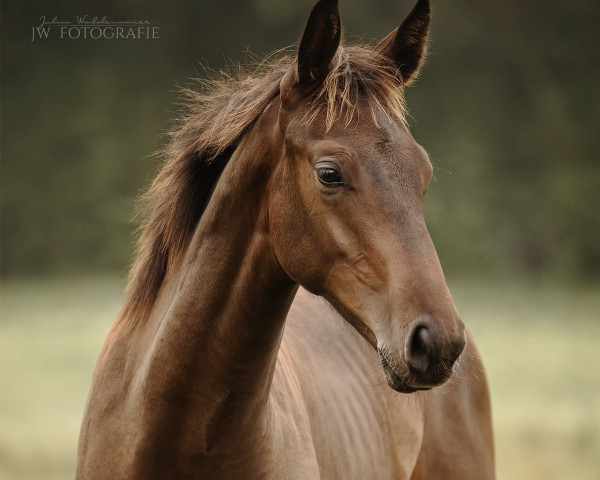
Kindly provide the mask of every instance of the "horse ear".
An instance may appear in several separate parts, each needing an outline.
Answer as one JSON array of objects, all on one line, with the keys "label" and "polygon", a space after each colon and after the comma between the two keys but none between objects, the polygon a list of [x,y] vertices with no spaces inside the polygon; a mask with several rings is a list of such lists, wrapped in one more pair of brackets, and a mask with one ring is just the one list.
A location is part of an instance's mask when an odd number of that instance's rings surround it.
[{"label": "horse ear", "polygon": [[377,46],[375,50],[393,61],[399,70],[403,83],[406,84],[416,77],[423,63],[425,56],[430,19],[430,7],[429,0],[418,0],[417,4],[399,27],[381,41]]},{"label": "horse ear", "polygon": [[320,0],[313,8],[300,43],[298,54],[298,85],[303,91],[313,88],[324,80],[330,69],[330,64],[339,46],[341,37],[341,26],[337,0]]}]

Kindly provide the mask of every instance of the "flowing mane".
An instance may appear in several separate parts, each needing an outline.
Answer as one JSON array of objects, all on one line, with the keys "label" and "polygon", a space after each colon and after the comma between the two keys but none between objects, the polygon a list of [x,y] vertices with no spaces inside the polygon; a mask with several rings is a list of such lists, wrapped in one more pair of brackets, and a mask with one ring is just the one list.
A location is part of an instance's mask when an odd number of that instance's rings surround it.
[{"label": "flowing mane", "polygon": [[[269,104],[279,97],[280,81],[289,70],[297,66],[292,56],[283,56],[275,61],[264,62],[251,68],[239,68],[233,73],[221,72],[212,79],[199,81],[200,89],[183,89],[183,111],[170,132],[168,145],[159,153],[163,166],[149,189],[141,198],[140,209],[142,220],[139,230],[136,257],[130,272],[126,301],[120,318],[129,322],[139,322],[150,310],[167,272],[180,258],[210,198],[210,193],[236,147]],[[331,128],[334,122],[343,117],[348,123],[352,119],[361,99],[366,102],[375,120],[375,111],[382,111],[404,122],[405,114],[403,90],[396,66],[372,48],[352,46],[338,49],[332,68],[320,89],[315,92],[311,112],[312,116],[324,114],[327,129]]]}]

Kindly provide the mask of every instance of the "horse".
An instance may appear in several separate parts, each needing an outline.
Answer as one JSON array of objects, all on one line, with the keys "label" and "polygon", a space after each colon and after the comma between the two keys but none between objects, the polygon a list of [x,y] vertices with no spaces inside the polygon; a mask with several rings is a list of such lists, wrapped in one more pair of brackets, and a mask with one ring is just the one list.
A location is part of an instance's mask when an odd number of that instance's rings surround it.
[{"label": "horse", "polygon": [[337,0],[321,0],[313,7],[296,52],[266,63],[250,73],[222,75],[205,88],[186,90],[187,107],[171,132],[162,167],[145,197],[145,212],[124,306],[110,331],[97,361],[80,433],[76,479],[120,479],[397,479],[494,479],[494,459],[489,393],[480,356],[456,309],[423,217],[422,201],[433,171],[425,150],[412,138],[406,123],[404,88],[416,78],[425,57],[430,18],[429,1],[420,0],[399,27],[375,46],[343,46]]}]

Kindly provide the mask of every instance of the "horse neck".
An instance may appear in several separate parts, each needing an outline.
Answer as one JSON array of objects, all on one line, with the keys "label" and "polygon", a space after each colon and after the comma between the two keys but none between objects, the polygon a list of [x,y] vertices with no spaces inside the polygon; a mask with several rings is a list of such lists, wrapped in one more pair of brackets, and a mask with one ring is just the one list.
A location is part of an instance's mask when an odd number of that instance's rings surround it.
[{"label": "horse neck", "polygon": [[159,297],[163,312],[152,312],[154,324],[151,340],[152,346],[144,361],[139,384],[143,386],[142,398],[153,403],[146,422],[154,423],[152,430],[168,431],[169,440],[178,444],[179,453],[190,449],[189,455],[204,454],[221,444],[231,447],[231,439],[253,441],[250,433],[261,434],[255,423],[263,421],[286,315],[297,287],[280,268],[270,244],[266,203],[269,175],[282,147],[272,149],[264,146],[273,144],[264,138],[265,129],[274,130],[275,122],[267,118],[256,125],[243,141],[230,160],[196,229],[177,273],[171,274],[163,290],[172,297],[166,302]]}]

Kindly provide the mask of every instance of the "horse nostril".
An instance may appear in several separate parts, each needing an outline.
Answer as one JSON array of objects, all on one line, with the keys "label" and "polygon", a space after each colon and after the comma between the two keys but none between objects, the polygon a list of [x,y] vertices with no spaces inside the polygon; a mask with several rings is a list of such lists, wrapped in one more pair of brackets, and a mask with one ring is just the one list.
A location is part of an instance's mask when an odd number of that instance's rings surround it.
[{"label": "horse nostril", "polygon": [[432,354],[433,344],[429,330],[425,325],[418,325],[413,331],[408,345],[407,354],[407,362],[411,368],[420,372],[426,372],[429,366],[430,356]]}]

